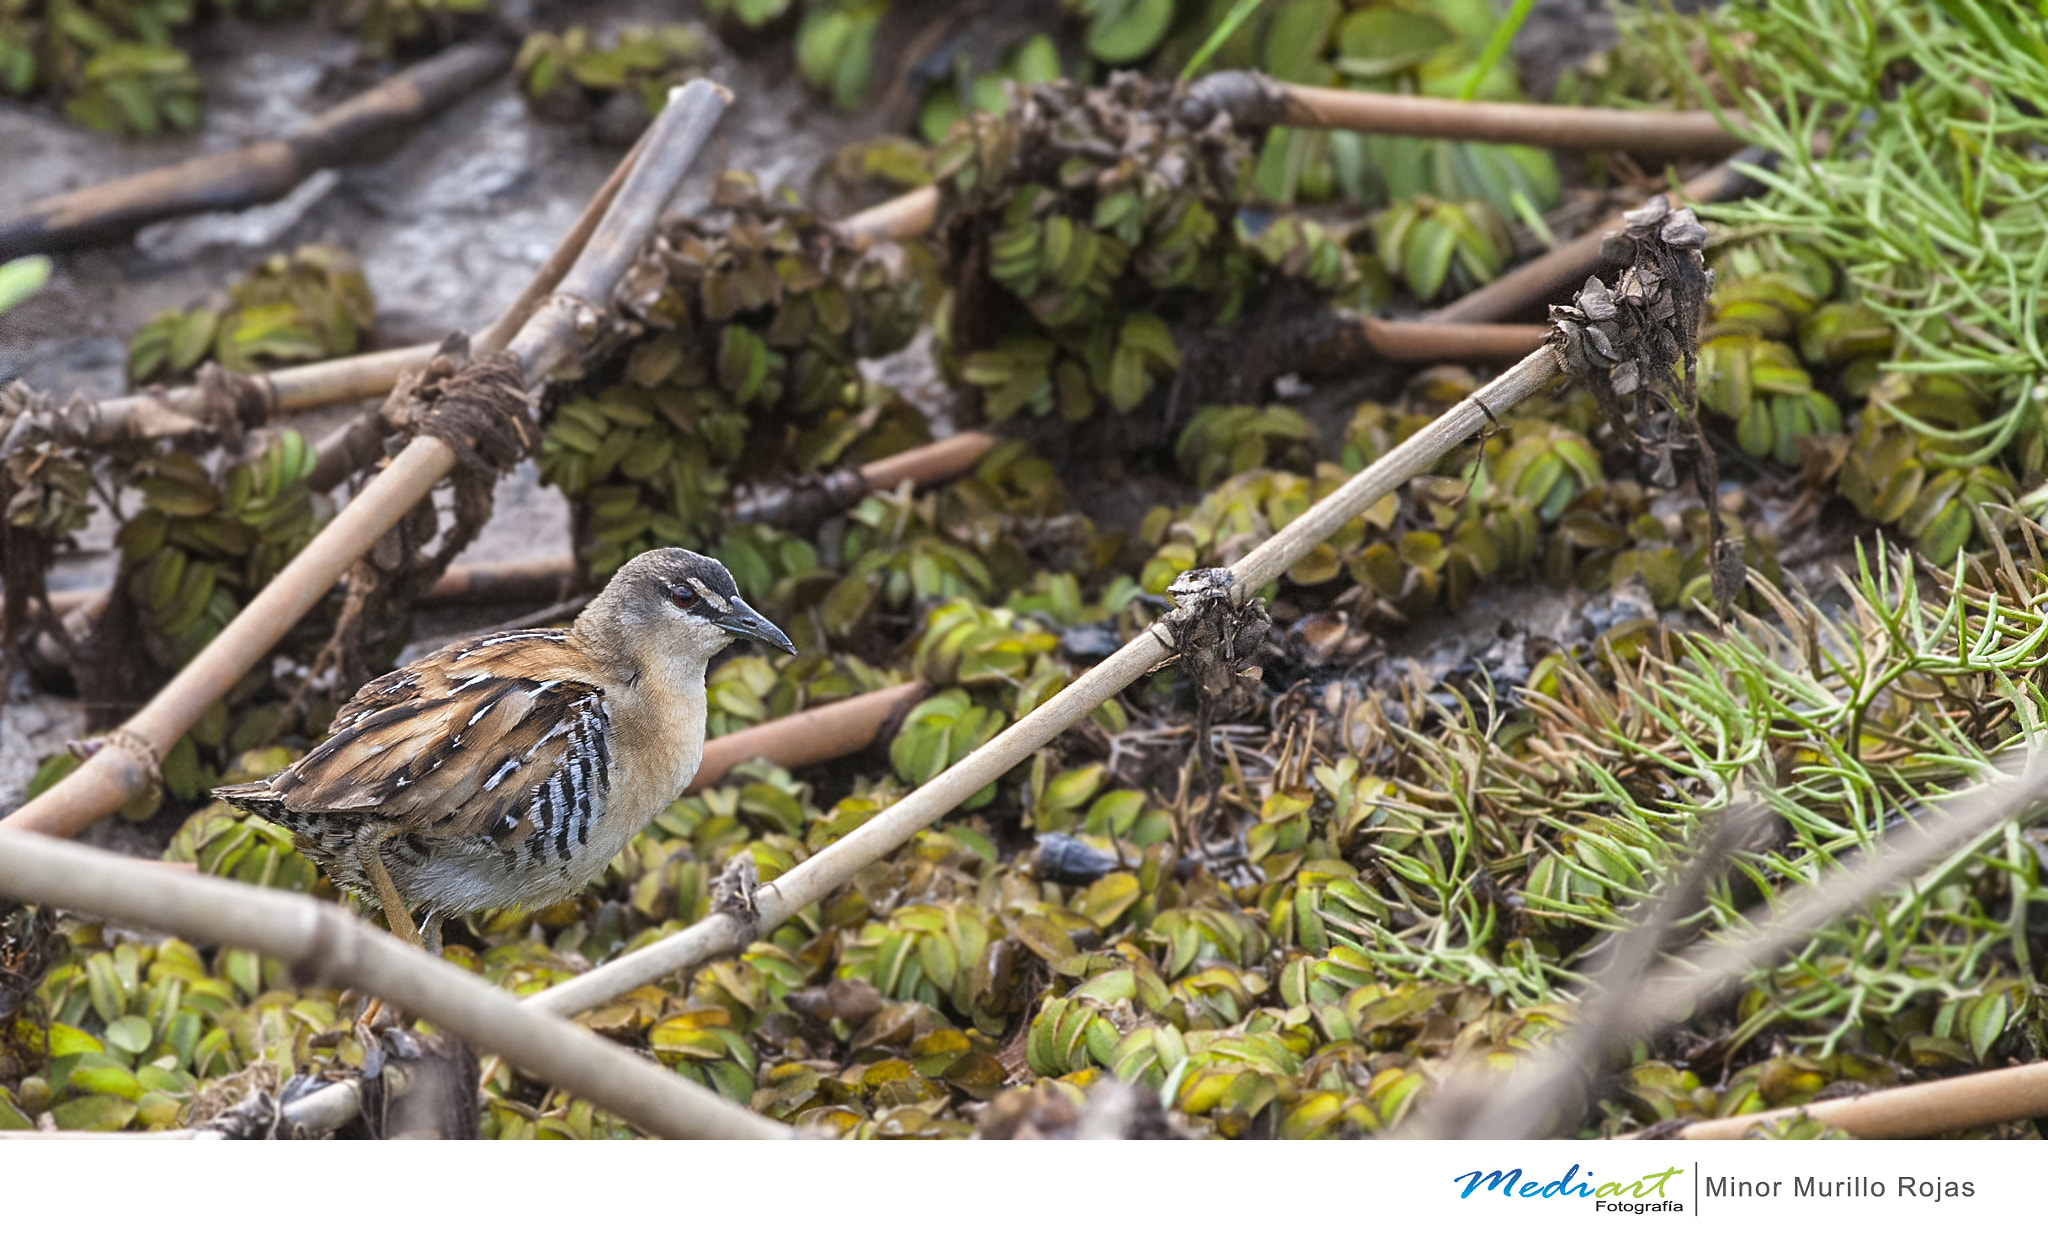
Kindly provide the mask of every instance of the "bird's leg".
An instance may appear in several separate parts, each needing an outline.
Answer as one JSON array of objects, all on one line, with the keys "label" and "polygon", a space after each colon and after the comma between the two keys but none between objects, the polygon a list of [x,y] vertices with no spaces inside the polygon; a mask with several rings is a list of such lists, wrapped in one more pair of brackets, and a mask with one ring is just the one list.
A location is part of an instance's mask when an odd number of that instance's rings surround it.
[{"label": "bird's leg", "polygon": [[423,940],[414,926],[409,910],[394,884],[378,852],[382,841],[392,833],[388,828],[365,828],[357,833],[356,847],[359,860],[377,894],[391,932],[402,940],[416,946],[424,946]]},{"label": "bird's leg", "polygon": [[427,953],[437,957],[441,955],[443,947],[442,940],[443,918],[438,911],[430,911],[421,923],[422,943]]}]

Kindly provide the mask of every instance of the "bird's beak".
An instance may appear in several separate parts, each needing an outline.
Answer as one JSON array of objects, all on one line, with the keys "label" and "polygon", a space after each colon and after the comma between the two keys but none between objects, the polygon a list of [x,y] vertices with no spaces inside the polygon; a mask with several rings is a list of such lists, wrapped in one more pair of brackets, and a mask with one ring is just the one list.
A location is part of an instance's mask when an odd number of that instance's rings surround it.
[{"label": "bird's beak", "polygon": [[797,652],[790,638],[776,626],[746,604],[744,600],[735,597],[732,602],[732,610],[716,619],[715,625],[737,636],[752,639],[793,655]]}]

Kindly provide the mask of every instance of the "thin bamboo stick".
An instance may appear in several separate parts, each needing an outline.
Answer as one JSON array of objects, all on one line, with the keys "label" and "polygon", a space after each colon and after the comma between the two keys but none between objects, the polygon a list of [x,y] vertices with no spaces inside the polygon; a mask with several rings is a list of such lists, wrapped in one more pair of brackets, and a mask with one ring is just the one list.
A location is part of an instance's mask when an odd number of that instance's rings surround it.
[{"label": "thin bamboo stick", "polygon": [[889,723],[928,693],[926,684],[914,681],[873,691],[775,719],[706,742],[699,771],[684,793],[697,792],[715,786],[734,766],[754,758],[766,758],[789,770],[814,765],[858,752],[870,746]]},{"label": "thin bamboo stick", "polygon": [[[229,688],[251,670],[352,565],[452,469],[456,455],[445,442],[425,435],[414,440],[164,689],[91,758],[48,791],[0,821],[0,828],[70,836],[146,789],[156,760]],[[507,349],[520,360],[529,385],[543,381],[576,347],[583,331],[590,327],[730,100],[723,88],[701,80],[680,88],[655,122],[646,158],[637,164],[599,232],[594,235],[561,288],[534,313]]]},{"label": "thin bamboo stick", "polygon": [[921,488],[943,484],[971,471],[996,445],[997,439],[988,433],[966,430],[944,439],[879,459],[859,467],[859,474],[869,490],[890,491],[907,481]]},{"label": "thin bamboo stick", "polygon": [[[1525,144],[1554,149],[1614,150],[1676,158],[1724,158],[1744,146],[1743,139],[1728,132],[1711,113],[1702,111],[1639,111],[1532,104],[1474,102],[1294,85],[1237,70],[1208,75],[1193,90],[1230,113],[1237,122],[1497,143]],[[858,241],[911,238],[928,233],[936,221],[939,191],[926,185],[849,217],[838,224],[843,234]]]},{"label": "thin bamboo stick", "polygon": [[[414,603],[421,608],[451,605],[552,601],[566,598],[566,588],[574,584],[576,562],[566,554],[513,562],[472,565],[453,565]],[[49,592],[52,612],[61,617],[80,608],[103,601],[109,593],[103,588],[75,588]]]},{"label": "thin bamboo stick", "polygon": [[[483,356],[501,351],[572,268],[610,208],[647,143],[652,127],[644,131],[582,210],[569,231],[507,309],[472,341],[472,356]],[[315,468],[307,480],[313,491],[329,490],[382,454],[384,431],[380,408],[370,408],[317,443]]]},{"label": "thin bamboo stick", "polygon": [[31,253],[73,248],[165,218],[206,211],[235,209],[281,198],[312,172],[357,158],[379,135],[413,125],[440,108],[504,73],[513,59],[511,48],[495,40],[465,44],[449,49],[306,121],[288,136],[190,160],[108,183],[35,200],[22,213],[0,220],[0,261]]},{"label": "thin bamboo stick", "polygon": [[2048,1116],[2048,1061],[2035,1063],[1887,1089],[1856,1096],[1815,1102],[1802,1106],[1692,1123],[1676,1131],[1680,1140],[1741,1139],[1751,1128],[1802,1114],[1862,1138],[1888,1139],[1917,1138],[2000,1123]]},{"label": "thin bamboo stick", "polygon": [[1516,325],[1441,323],[1427,318],[1417,321],[1394,321],[1369,317],[1356,317],[1365,346],[1378,358],[1396,363],[1475,362],[1508,362],[1521,358],[1540,346],[1546,327],[1538,325]]},{"label": "thin bamboo stick", "polygon": [[422,605],[558,602],[567,598],[576,581],[576,565],[572,555],[559,554],[522,561],[450,567],[420,599]]},{"label": "thin bamboo stick", "polygon": [[[1623,216],[1615,214],[1575,239],[1424,316],[1426,323],[1470,323],[1499,322],[1548,302],[1566,288],[1574,288],[1599,270],[1601,249],[1606,235],[1624,228]],[[1727,200],[1758,184],[1740,170],[1750,159],[1739,155],[1683,183],[1676,193],[1668,195],[1673,207]]]},{"label": "thin bamboo stick", "polygon": [[[1541,104],[1470,101],[1268,82],[1282,97],[1282,122],[1290,126],[1443,139],[1529,145],[1558,150],[1620,151],[1672,159],[1721,159],[1744,146],[1744,138],[1730,133],[1710,111],[1627,110]],[[1231,75],[1219,72],[1211,80]]]},{"label": "thin bamboo stick", "polygon": [[93,913],[170,932],[183,938],[252,950],[288,961],[302,984],[329,983],[358,988],[398,1005],[527,1073],[587,1099],[652,1133],[681,1138],[775,1139],[791,1137],[788,1128],[744,1109],[601,1037],[523,1005],[518,999],[462,969],[372,928],[339,907],[309,897],[165,871],[79,845],[26,834],[0,833],[0,893],[20,901]]},{"label": "thin bamboo stick", "polygon": [[808,529],[841,512],[852,508],[871,492],[891,490],[906,482],[925,489],[947,483],[972,470],[997,442],[993,435],[971,430],[857,467],[843,467],[830,472],[801,477],[796,481],[743,489],[726,508],[726,517],[737,523],[766,523],[792,530]]},{"label": "thin bamboo stick", "polygon": [[[758,921],[744,922],[724,913],[528,998],[528,1003],[565,1016],[601,1005],[629,991],[736,948],[826,897],[861,869],[880,860],[1160,664],[1171,654],[1162,627],[1156,623],[967,757],[833,844],[757,891]],[[1234,596],[1243,597],[1257,592],[1369,506],[1423,472],[1493,417],[1546,386],[1562,370],[1547,345],[1445,413],[1305,512],[1231,567]]]},{"label": "thin bamboo stick", "polygon": [[[437,353],[438,344],[426,344],[345,357],[258,374],[231,374],[231,379],[263,400],[269,414],[275,416],[331,404],[387,395],[402,374],[427,362]],[[71,438],[100,445],[126,440],[185,435],[206,428],[202,410],[208,393],[195,384],[159,392],[146,392],[101,400],[64,417],[63,431]]]},{"label": "thin bamboo stick", "polygon": [[837,224],[837,230],[858,245],[880,240],[907,240],[927,235],[935,225],[940,196],[937,186],[926,185],[852,215]]},{"label": "thin bamboo stick", "polygon": [[546,297],[568,275],[595,234],[648,145],[653,127],[644,130],[585,206],[567,234],[510,305],[473,341],[472,354],[491,355],[507,346]]}]

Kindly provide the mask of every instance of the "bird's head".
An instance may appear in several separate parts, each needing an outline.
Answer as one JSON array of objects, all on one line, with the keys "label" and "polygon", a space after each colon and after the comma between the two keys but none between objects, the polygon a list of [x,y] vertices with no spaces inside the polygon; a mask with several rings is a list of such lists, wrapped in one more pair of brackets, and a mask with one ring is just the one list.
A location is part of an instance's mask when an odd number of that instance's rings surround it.
[{"label": "bird's head", "polygon": [[679,548],[664,548],[644,553],[623,564],[577,622],[577,632],[592,643],[636,659],[650,655],[704,663],[736,638],[746,637],[793,655],[796,650],[786,634],[750,607],[739,595],[730,573],[719,561]]}]

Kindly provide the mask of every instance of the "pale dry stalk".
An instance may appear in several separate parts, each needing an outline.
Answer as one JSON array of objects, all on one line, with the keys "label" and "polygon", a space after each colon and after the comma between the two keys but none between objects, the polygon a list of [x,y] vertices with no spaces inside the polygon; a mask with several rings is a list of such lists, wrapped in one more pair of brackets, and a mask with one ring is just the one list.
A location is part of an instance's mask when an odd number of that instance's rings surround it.
[{"label": "pale dry stalk", "polygon": [[1677,1130],[1676,1138],[1691,1140],[1738,1139],[1760,1125],[1803,1115],[1864,1139],[1924,1138],[1960,1130],[2048,1116],[2048,1062],[2037,1062],[2010,1068],[1948,1078],[1789,1108],[1692,1123]]},{"label": "pale dry stalk", "polygon": [[507,992],[364,923],[341,908],[304,895],[254,888],[226,879],[198,878],[43,836],[0,832],[0,897],[93,914],[165,931],[181,938],[252,950],[287,961],[300,985],[342,985],[367,991],[516,1066],[519,1070],[575,1094],[653,1134],[679,1138],[777,1139],[790,1137],[790,1128],[748,1111],[648,1060],[575,1025],[531,1009]]}]

